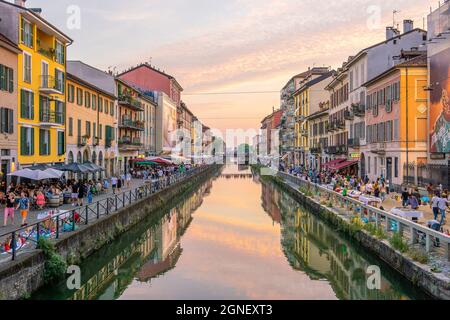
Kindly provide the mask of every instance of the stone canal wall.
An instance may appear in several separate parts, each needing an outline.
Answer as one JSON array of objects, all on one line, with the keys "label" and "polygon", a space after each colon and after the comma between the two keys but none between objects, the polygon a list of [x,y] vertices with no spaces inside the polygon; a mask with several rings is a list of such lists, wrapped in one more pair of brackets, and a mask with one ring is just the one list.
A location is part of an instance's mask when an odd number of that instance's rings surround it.
[{"label": "stone canal wall", "polygon": [[313,213],[324,219],[333,225],[340,231],[344,232],[381,259],[415,285],[435,299],[450,300],[450,284],[448,278],[440,274],[431,272],[427,270],[421,265],[393,248],[388,241],[378,239],[367,232],[363,230],[353,231],[350,221],[339,215],[334,209],[321,205],[318,201],[307,196],[295,188],[278,177],[272,177],[272,180],[286,192]]},{"label": "stone canal wall", "polygon": [[[140,200],[112,214],[100,219],[73,232],[63,234],[55,243],[57,251],[69,264],[78,264],[90,255],[122,234],[153,213],[173,203],[180,197],[193,190],[218,171],[219,166],[212,166],[206,170],[201,172],[196,175]],[[24,253],[12,261],[0,265],[0,300],[13,300],[25,298],[44,285],[44,269],[45,259],[41,250],[36,250],[30,253]]]}]

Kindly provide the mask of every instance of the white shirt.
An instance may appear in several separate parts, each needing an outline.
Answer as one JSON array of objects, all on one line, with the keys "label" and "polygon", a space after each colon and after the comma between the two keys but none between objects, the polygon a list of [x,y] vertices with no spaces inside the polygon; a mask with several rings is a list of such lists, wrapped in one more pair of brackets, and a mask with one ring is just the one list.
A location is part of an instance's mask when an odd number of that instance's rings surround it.
[{"label": "white shirt", "polygon": [[432,208],[436,208],[438,207],[439,197],[435,196],[434,196],[431,201],[432,205]]},{"label": "white shirt", "polygon": [[448,200],[444,198],[439,198],[438,203],[438,208],[441,210],[445,210],[447,207]]},{"label": "white shirt", "polygon": [[111,183],[112,185],[116,185],[117,183],[117,178],[116,177],[112,177],[111,179]]}]

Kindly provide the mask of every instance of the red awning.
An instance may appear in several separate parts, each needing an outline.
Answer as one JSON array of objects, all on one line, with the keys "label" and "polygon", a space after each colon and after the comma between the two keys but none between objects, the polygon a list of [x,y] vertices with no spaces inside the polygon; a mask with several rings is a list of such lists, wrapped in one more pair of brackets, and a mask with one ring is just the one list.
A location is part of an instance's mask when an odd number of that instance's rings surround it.
[{"label": "red awning", "polygon": [[334,160],[333,160],[324,164],[321,165],[324,167],[331,167],[336,165],[342,162],[344,162],[347,160],[343,159],[336,159]]},{"label": "red awning", "polygon": [[339,163],[329,168],[332,170],[338,171],[351,166],[356,164],[360,161],[344,161]]}]

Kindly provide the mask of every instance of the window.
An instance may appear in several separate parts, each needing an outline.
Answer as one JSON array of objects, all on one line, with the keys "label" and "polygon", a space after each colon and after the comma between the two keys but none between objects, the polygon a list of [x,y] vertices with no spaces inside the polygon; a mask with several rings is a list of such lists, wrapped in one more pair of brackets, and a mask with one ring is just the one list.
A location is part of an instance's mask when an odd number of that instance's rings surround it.
[{"label": "window", "polygon": [[33,120],[34,118],[34,93],[23,89],[21,91],[21,117],[25,119],[28,119]]},{"label": "window", "polygon": [[58,153],[59,157],[60,156],[65,154],[65,136],[63,131],[58,131],[57,134]]},{"label": "window", "polygon": [[417,121],[417,142],[426,142],[427,140],[427,119],[425,118],[418,118]]},{"label": "window", "polygon": [[99,137],[97,138],[102,139],[103,137],[103,129],[102,124],[99,124]]},{"label": "window", "polygon": [[31,83],[32,79],[32,68],[31,55],[25,52],[24,51],[23,58],[23,81],[29,83]]},{"label": "window", "polygon": [[65,49],[63,45],[59,41],[55,40],[55,50],[56,62],[60,63],[61,64],[65,64]]},{"label": "window", "polygon": [[98,134],[97,133],[97,124],[95,121],[93,124],[93,134],[94,138],[97,138]]},{"label": "window", "polygon": [[25,127],[21,127],[20,130],[20,143],[21,143],[20,147],[21,155],[26,156],[34,155],[34,128]]},{"label": "window", "polygon": [[67,88],[68,96],[68,101],[69,103],[73,103],[74,101],[74,86],[70,84],[68,84],[68,90]]},{"label": "window", "polygon": [[98,100],[98,108],[99,112],[103,112],[103,100],[100,96]]},{"label": "window", "polygon": [[85,134],[89,139],[91,136],[91,125],[90,121],[86,121],[86,132],[85,130],[86,134]]},{"label": "window", "polygon": [[353,91],[354,87],[353,78],[353,71],[350,71],[349,81],[350,85],[350,92]]},{"label": "window", "polygon": [[65,84],[64,79],[65,77],[64,72],[60,71],[62,70],[55,69],[55,89],[56,89],[61,92],[64,93]]},{"label": "window", "polygon": [[105,98],[104,104],[105,102],[105,111],[104,109],[106,115],[107,114],[109,113],[109,100],[108,102]]},{"label": "window", "polygon": [[39,131],[39,142],[40,140],[39,147],[39,154],[42,155],[50,155],[50,132],[49,130],[41,129]]},{"label": "window", "polygon": [[387,121],[386,124],[386,140],[387,142],[391,142],[392,140],[392,121]]},{"label": "window", "polygon": [[12,134],[14,130],[14,121],[13,110],[11,109],[5,108],[1,108],[0,111],[0,118],[1,116],[0,123],[0,133],[3,133]]},{"label": "window", "polygon": [[369,155],[368,160],[368,172],[370,175],[371,171],[371,158]]},{"label": "window", "polygon": [[22,18],[21,23],[21,33],[22,43],[28,47],[31,48],[33,48],[34,38],[34,31],[32,26],[31,23],[26,20]]},{"label": "window", "polygon": [[91,106],[91,94],[87,91],[85,91],[85,103],[84,103],[86,108],[90,108]]},{"label": "window", "polygon": [[92,110],[96,110],[97,100],[97,96],[93,94],[92,95]]},{"label": "window", "polygon": [[83,104],[83,90],[81,88],[77,88],[77,105],[82,106]]},{"label": "window", "polygon": [[77,133],[79,137],[80,136],[82,135],[82,123],[80,119],[78,119],[77,122],[77,131],[78,129]]},{"label": "window", "polygon": [[378,158],[376,157],[374,157],[374,174],[377,175],[377,164],[378,160],[377,162]]},{"label": "window", "polygon": [[56,100],[55,103],[55,122],[62,125],[65,123],[65,103],[61,101]]},{"label": "window", "polygon": [[69,136],[73,136],[73,118],[69,117],[68,122],[68,134]]},{"label": "window", "polygon": [[399,141],[399,120],[397,119],[395,119],[393,123],[394,123],[393,126],[393,137],[394,141]]},{"label": "window", "polygon": [[14,91],[14,70],[6,66],[0,64],[0,90],[5,91],[7,91],[11,93]]},{"label": "window", "polygon": [[398,178],[399,172],[398,168],[399,162],[398,157],[395,157],[394,164],[394,174],[395,178]]},{"label": "window", "polygon": [[112,100],[110,103],[110,115],[113,116],[114,116],[114,103]]}]

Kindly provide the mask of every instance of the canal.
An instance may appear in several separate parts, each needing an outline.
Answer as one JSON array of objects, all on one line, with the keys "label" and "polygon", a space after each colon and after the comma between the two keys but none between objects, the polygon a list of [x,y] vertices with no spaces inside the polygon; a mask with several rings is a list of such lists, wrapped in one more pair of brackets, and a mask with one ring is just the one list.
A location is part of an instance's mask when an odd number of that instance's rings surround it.
[{"label": "canal", "polygon": [[[78,290],[68,290],[65,282],[44,288],[30,298],[35,299],[334,299],[423,299],[428,298],[398,274],[308,211],[270,182],[251,175],[249,168],[229,165],[218,175],[202,184],[200,188],[177,204],[155,215],[148,221],[142,223],[90,257],[80,266],[82,275],[82,287]],[[366,283],[366,269],[373,264],[381,267],[381,290],[368,290]]]}]

